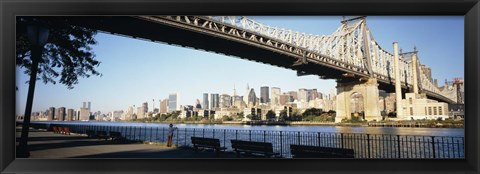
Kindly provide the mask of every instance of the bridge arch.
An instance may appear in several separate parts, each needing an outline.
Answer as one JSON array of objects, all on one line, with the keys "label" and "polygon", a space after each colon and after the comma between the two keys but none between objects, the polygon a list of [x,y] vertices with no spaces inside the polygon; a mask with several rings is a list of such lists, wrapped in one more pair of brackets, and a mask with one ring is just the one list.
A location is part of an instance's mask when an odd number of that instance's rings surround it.
[{"label": "bridge arch", "polygon": [[360,81],[347,82],[337,81],[337,86],[336,115],[335,122],[340,122],[344,119],[353,119],[356,112],[360,120],[366,120],[371,121],[375,120],[380,121],[382,118],[380,113],[379,102],[379,93],[377,80],[373,78],[369,78],[368,80]]},{"label": "bridge arch", "polygon": [[365,109],[364,106],[364,98],[362,94],[362,93],[354,91],[353,91],[350,96],[350,107],[351,105],[350,113],[349,113],[352,117],[352,119],[361,120],[365,119],[364,118]]}]

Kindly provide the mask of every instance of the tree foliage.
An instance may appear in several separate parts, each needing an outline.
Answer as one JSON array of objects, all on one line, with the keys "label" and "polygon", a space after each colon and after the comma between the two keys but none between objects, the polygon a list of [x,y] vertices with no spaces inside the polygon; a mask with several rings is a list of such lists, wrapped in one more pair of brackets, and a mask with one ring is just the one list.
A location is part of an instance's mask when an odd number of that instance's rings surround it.
[{"label": "tree foliage", "polygon": [[24,68],[24,73],[31,75],[30,68],[32,63],[30,45],[26,32],[27,26],[31,24],[40,25],[49,29],[49,37],[42,54],[42,58],[39,62],[38,72],[38,76],[37,80],[42,80],[45,84],[50,83],[56,84],[57,81],[62,84],[66,85],[68,89],[72,89],[74,84],[78,84],[79,77],[89,77],[92,75],[102,75],[94,69],[99,66],[100,62],[95,59],[95,55],[92,50],[91,46],[97,43],[94,37],[97,32],[96,30],[74,25],[68,18],[62,17],[17,17],[16,24],[16,66]]},{"label": "tree foliage", "polygon": [[266,118],[269,119],[275,119],[276,117],[276,115],[274,111],[270,110],[266,113]]}]

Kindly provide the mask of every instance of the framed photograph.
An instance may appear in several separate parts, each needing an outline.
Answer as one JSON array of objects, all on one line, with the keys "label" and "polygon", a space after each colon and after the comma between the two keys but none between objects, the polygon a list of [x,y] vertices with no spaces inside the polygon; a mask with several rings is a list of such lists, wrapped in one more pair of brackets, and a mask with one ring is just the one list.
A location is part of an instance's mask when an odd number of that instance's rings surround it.
[{"label": "framed photograph", "polygon": [[479,9],[478,1],[404,2],[331,2],[327,1],[227,2],[214,1],[204,2],[181,1],[177,2],[1,2],[2,50],[2,106],[1,173],[97,172],[158,173],[241,173],[281,172],[296,173],[393,172],[416,173],[432,172],[443,173],[478,173],[478,122],[476,77],[478,73]]}]

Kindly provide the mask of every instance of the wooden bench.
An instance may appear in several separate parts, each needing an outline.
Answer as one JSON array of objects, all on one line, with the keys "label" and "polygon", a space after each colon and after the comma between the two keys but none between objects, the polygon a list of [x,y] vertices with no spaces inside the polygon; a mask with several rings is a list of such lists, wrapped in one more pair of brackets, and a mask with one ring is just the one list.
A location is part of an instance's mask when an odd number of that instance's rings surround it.
[{"label": "wooden bench", "polygon": [[59,128],[57,127],[52,127],[53,133],[60,133]]},{"label": "wooden bench", "polygon": [[107,131],[96,131],[96,135],[95,133],[96,138],[101,139],[105,139],[105,142],[109,137],[106,132]]},{"label": "wooden bench", "polygon": [[69,127],[63,127],[61,130],[63,131],[61,133],[66,135],[70,135],[71,132],[70,131]]},{"label": "wooden bench", "polygon": [[273,148],[272,143],[262,142],[247,141],[237,140],[231,140],[232,148],[236,151],[237,157],[240,157],[240,153],[253,154],[259,154],[264,156],[268,158],[274,156],[274,157],[279,155],[279,153],[277,153],[273,152]]},{"label": "wooden bench", "polygon": [[335,148],[325,147],[315,146],[297,145],[291,144],[290,146],[290,150],[293,158],[353,158],[355,157],[353,149]]},{"label": "wooden bench", "polygon": [[198,148],[207,148],[214,149],[216,153],[217,156],[219,156],[220,152],[226,150],[226,147],[221,147],[220,145],[220,141],[219,139],[209,138],[195,137],[191,137],[191,139],[195,152],[198,152]]},{"label": "wooden bench", "polygon": [[116,132],[110,131],[109,134],[110,139],[111,137],[111,141],[115,141],[117,140],[124,141],[125,139],[120,132]]}]

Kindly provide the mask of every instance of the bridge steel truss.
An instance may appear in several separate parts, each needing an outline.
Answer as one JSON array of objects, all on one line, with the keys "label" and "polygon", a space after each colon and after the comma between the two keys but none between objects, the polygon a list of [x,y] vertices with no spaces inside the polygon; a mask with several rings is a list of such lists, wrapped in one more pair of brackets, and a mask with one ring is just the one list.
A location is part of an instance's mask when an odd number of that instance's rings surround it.
[{"label": "bridge steel truss", "polygon": [[[274,27],[262,24],[246,17],[230,16],[140,16],[139,18],[194,31],[222,37],[276,52],[293,57],[298,58],[298,62],[291,66],[296,66],[311,63],[319,64],[353,74],[360,77],[370,77],[375,78],[380,82],[394,85],[395,80],[393,63],[394,61],[394,56],[379,45],[375,40],[366,22],[366,17],[361,17],[347,21],[343,21],[340,27],[333,34],[321,36],[303,33],[281,28]],[[451,97],[443,95],[439,89],[431,82],[422,68],[417,68],[419,83],[418,85],[427,96],[451,103],[455,103]],[[401,54],[399,67],[402,87],[412,89],[412,63],[407,54]]]}]

